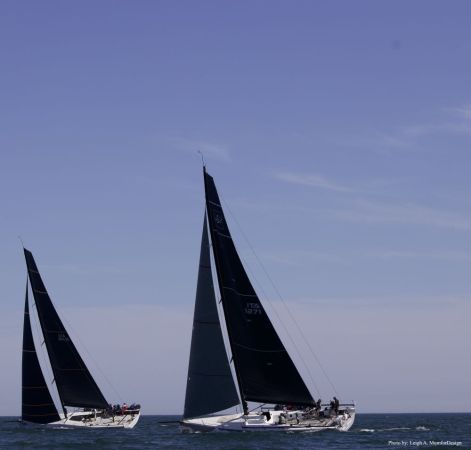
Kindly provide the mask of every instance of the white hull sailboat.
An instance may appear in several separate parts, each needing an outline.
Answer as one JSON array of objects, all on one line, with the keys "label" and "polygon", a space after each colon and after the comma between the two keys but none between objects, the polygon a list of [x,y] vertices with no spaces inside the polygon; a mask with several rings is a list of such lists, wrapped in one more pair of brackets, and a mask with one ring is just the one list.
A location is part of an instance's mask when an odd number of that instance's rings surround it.
[{"label": "white hull sailboat", "polygon": [[[140,418],[140,405],[122,406],[116,405],[112,407],[106,400],[78,352],[58,315],[46,290],[31,252],[24,249],[29,281],[33,294],[41,330],[48,355],[62,409],[62,413],[58,412],[43,374],[36,351],[31,326],[28,296],[28,281],[26,287],[23,336],[22,376],[22,423],[45,425],[55,427],[118,428],[133,428]],[[65,407],[74,408],[70,413]]]},{"label": "white hull sailboat", "polygon": [[59,420],[45,424],[23,420],[21,420],[22,423],[28,425],[33,424],[37,426],[45,426],[55,428],[121,428],[132,429],[137,423],[140,417],[140,410],[129,411],[124,414],[114,415],[102,410],[95,410],[89,411],[81,410],[77,410],[70,413],[69,411],[66,418],[63,413],[59,415]]},{"label": "white hull sailboat", "polygon": [[340,431],[348,431],[354,423],[355,415],[355,411],[353,406],[348,406],[345,410],[330,417],[319,417],[300,410],[291,411],[290,412],[270,409],[265,409],[258,413],[241,414],[214,416],[208,416],[200,418],[188,419],[183,420],[180,427],[183,432],[191,432],[224,431],[228,432],[247,431],[251,432],[266,431],[278,431],[291,432],[295,431],[304,432],[314,432],[332,429]]},{"label": "white hull sailboat", "polygon": [[[242,432],[284,431],[315,432],[330,429],[347,432],[353,424],[355,417],[355,404],[342,404],[320,405],[320,401],[316,403],[275,330],[247,275],[239,257],[226,222],[214,181],[204,167],[204,176],[206,207],[202,237],[190,355],[184,411],[180,426],[182,432]],[[234,375],[227,355],[218,312],[211,270],[211,249],[213,254],[219,289],[233,366]],[[217,413],[241,404],[243,412],[235,414]],[[248,411],[248,401],[263,404],[255,411]]]}]

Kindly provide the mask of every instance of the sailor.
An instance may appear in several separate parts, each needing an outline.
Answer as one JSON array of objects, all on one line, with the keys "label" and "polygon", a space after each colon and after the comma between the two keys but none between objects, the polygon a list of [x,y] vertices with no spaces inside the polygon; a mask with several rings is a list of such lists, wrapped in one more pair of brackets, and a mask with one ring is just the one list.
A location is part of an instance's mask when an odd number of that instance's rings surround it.
[{"label": "sailor", "polygon": [[340,403],[338,399],[335,396],[333,397],[334,401],[334,409],[336,414],[338,414],[339,408]]},{"label": "sailor", "polygon": [[121,408],[121,411],[123,415],[127,413],[126,412],[128,408],[127,404],[125,403],[124,402]]},{"label": "sailor", "polygon": [[335,414],[335,401],[333,400],[331,400],[330,403],[329,415],[331,416]]},{"label": "sailor", "polygon": [[317,412],[319,412],[321,408],[321,399],[319,398],[316,403],[316,404],[315,408]]}]

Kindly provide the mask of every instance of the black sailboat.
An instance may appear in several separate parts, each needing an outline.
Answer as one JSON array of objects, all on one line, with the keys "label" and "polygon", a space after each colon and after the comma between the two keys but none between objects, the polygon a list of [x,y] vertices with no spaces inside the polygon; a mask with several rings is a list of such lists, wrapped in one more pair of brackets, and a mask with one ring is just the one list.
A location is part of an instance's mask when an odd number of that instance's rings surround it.
[{"label": "black sailboat", "polygon": [[[313,398],[277,333],[251,283],[239,257],[228,227],[214,181],[204,167],[204,178],[206,211],[202,240],[194,323],[190,356],[190,362],[182,429],[187,431],[219,429],[228,431],[277,429],[282,430],[288,426],[293,427],[293,423],[289,423],[290,413],[284,413],[281,405],[286,405],[303,412],[304,422],[297,420],[295,428],[302,431],[305,427],[322,429],[336,427],[344,431],[350,427],[354,418],[354,407],[345,405],[341,415],[337,412],[334,417],[321,421]],[[229,371],[227,354],[222,348],[222,339],[211,273],[209,246],[207,242],[206,217],[210,237],[218,284],[238,391],[244,414],[213,416],[208,415],[229,407],[237,402],[231,389],[227,389],[225,400],[215,404],[209,384],[220,383],[222,378],[229,387],[227,379]],[[201,325],[197,313],[204,302],[207,311],[211,311],[212,333],[219,338],[199,338]],[[261,414],[249,414],[248,401],[280,406],[277,410]],[[194,388],[193,372],[205,373],[206,377],[201,379],[205,394],[200,396]],[[220,372],[218,377],[212,377],[211,370],[217,364]],[[200,362],[197,367],[194,361]]]},{"label": "black sailboat", "polygon": [[[119,421],[120,427],[131,428],[137,423],[140,412],[137,408],[131,411],[120,412],[120,421],[114,420],[117,412],[112,410],[80,355],[57,313],[43,282],[32,254],[29,250],[24,249],[24,253],[28,272],[28,277],[33,294],[41,330],[63,412],[63,416],[59,415],[45,381],[36,352],[31,328],[28,301],[28,284],[26,290],[22,367],[23,381],[23,394],[22,421],[38,423],[56,423],[72,426],[116,427]],[[68,414],[65,406],[85,409],[89,411],[76,411]]]}]

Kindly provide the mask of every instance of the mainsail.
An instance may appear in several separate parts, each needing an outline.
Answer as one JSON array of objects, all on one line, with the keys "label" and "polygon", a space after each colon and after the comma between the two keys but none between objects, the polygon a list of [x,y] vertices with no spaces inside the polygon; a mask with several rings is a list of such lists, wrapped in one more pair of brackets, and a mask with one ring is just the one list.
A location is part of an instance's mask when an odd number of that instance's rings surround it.
[{"label": "mainsail", "polygon": [[205,214],[202,236],[199,266],[193,325],[190,355],[183,419],[202,416],[234,406],[240,402],[237,393],[228,360],[226,352],[218,314],[211,270],[210,252],[206,216]]},{"label": "mainsail", "polygon": [[23,341],[22,360],[22,420],[31,422],[44,424],[59,421],[60,418],[49,391],[42,372],[36,351],[33,338],[29,313],[28,296],[28,284],[26,284],[26,288],[24,314]]},{"label": "mainsail", "polygon": [[277,334],[251,284],[238,255],[225,219],[213,178],[204,170],[206,205],[211,239],[224,312],[237,377],[245,413],[247,410],[246,401],[278,404],[313,405],[314,401],[302,378]]},{"label": "mainsail", "polygon": [[60,399],[63,405],[86,408],[107,408],[108,404],[69,336],[60,319],[52,303],[44,285],[33,257],[30,251],[24,249],[26,263],[40,323]]}]

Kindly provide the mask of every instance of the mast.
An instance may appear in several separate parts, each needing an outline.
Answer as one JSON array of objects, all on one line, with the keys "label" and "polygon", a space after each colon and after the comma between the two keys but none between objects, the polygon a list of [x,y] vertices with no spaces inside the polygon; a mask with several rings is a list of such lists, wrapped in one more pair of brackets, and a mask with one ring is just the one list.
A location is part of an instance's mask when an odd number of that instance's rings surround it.
[{"label": "mast", "polygon": [[[248,415],[248,405],[244,395],[244,391],[242,388],[241,378],[240,374],[238,361],[234,358],[233,338],[231,336],[231,328],[228,321],[228,314],[225,302],[222,302],[224,314],[226,321],[226,327],[228,334],[232,355],[232,363],[233,361],[239,391],[244,415]],[[209,212],[209,207],[208,205],[209,201],[208,197],[207,176],[206,167],[204,164],[203,168],[206,204],[206,210],[209,222],[209,226],[211,238],[211,242],[214,242],[213,219]],[[224,295],[223,284],[220,268],[221,264],[218,258],[217,252],[215,252],[213,243],[213,254],[216,266],[217,279],[221,297]]]}]

